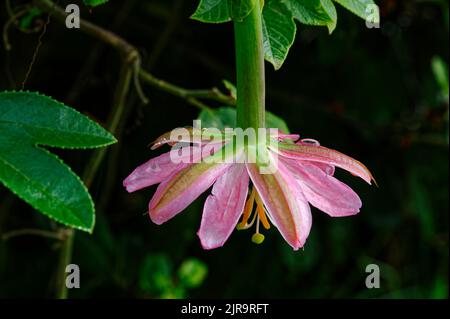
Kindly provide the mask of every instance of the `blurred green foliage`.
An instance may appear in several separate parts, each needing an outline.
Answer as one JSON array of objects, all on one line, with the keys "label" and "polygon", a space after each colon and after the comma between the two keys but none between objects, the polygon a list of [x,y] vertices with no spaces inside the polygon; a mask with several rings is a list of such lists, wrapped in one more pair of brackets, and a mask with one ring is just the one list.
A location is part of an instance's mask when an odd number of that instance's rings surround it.
[{"label": "blurred green foliage", "polygon": [[[267,67],[267,109],[284,119],[292,132],[319,140],[323,145],[342,151],[364,162],[374,174],[380,187],[371,187],[341,171],[336,172],[337,176],[357,191],[364,202],[361,214],[351,218],[333,219],[314,209],[312,232],[304,249],[294,253],[275,229],[265,232],[266,239],[263,245],[253,245],[250,231],[234,232],[224,247],[211,251],[203,251],[196,235],[206,194],[178,216],[162,226],[152,225],[145,211],[155,186],[131,195],[125,192],[120,182],[135,166],[160,153],[146,147],[151,140],[174,127],[189,125],[199,116],[199,111],[180,99],[151,87],[144,88],[152,103],[143,107],[133,95],[127,105],[128,119],[120,132],[119,144],[111,148],[91,190],[97,207],[98,221],[93,235],[76,234],[73,260],[81,267],[81,288],[69,291],[72,298],[96,297],[161,298],[172,297],[375,298],[448,298],[448,210],[448,1],[380,0],[381,29],[366,29],[363,21],[340,9],[338,26],[331,36],[322,28],[302,26],[283,68],[277,72]],[[111,1],[90,11],[83,8],[82,16],[116,32],[138,47],[143,57],[143,65],[158,77],[188,88],[222,87],[223,78],[234,83],[234,60],[233,31],[231,25],[205,25],[189,19],[196,6],[195,1],[171,0],[135,1]],[[118,58],[115,52],[81,33],[70,31],[51,21],[27,88],[43,92],[103,122],[109,112],[118,71]],[[0,242],[0,297],[53,296],[59,242],[45,238],[22,236]],[[35,47],[37,35],[27,35],[11,27],[8,33],[13,51],[1,51],[0,88],[13,89],[20,85]],[[55,225],[39,215],[4,188],[0,188],[0,234],[23,228],[55,229]],[[365,267],[371,263],[379,264],[381,272],[381,289],[367,289]],[[87,155],[55,150],[78,173],[82,172]],[[2,26],[8,14],[0,10]],[[34,18],[33,25],[46,18],[42,15]],[[212,108],[224,106],[211,103]]]},{"label": "blurred green foliage", "polygon": [[182,262],[176,274],[173,274],[173,267],[172,262],[165,254],[148,254],[145,258],[140,271],[139,280],[139,285],[143,292],[152,297],[163,298],[183,298],[187,296],[187,290],[199,287],[203,282],[207,274],[207,266],[202,262],[195,258],[189,258]]}]

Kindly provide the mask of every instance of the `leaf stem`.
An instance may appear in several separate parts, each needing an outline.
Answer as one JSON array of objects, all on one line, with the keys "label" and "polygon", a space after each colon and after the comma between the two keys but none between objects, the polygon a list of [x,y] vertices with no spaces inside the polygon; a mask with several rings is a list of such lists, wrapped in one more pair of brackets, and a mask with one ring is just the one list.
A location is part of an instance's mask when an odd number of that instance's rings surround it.
[{"label": "leaf stem", "polygon": [[241,21],[234,20],[236,55],[237,95],[237,122],[240,127],[244,129],[251,127],[255,129],[265,127],[265,85],[264,62],[263,36],[262,29],[262,9],[260,0],[247,0],[252,3],[253,9],[249,15]]},{"label": "leaf stem", "polygon": [[233,97],[224,94],[217,88],[195,90],[197,89],[187,89],[173,84],[158,78],[146,71],[142,69],[138,72],[142,81],[150,85],[175,96],[185,99],[186,101],[195,106],[199,106],[199,99],[205,99],[215,101],[227,105],[234,105],[237,103]]}]

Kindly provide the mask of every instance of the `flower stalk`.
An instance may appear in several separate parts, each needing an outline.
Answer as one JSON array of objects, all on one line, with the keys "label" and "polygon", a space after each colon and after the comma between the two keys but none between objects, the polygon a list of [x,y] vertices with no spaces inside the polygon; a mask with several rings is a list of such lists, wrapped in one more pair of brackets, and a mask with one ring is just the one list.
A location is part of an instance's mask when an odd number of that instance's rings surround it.
[{"label": "flower stalk", "polygon": [[235,38],[236,58],[237,92],[237,125],[243,129],[250,128],[256,129],[265,127],[265,86],[264,55],[262,26],[262,5],[260,0],[247,0],[252,3],[253,9],[250,14],[241,21],[234,21]]}]

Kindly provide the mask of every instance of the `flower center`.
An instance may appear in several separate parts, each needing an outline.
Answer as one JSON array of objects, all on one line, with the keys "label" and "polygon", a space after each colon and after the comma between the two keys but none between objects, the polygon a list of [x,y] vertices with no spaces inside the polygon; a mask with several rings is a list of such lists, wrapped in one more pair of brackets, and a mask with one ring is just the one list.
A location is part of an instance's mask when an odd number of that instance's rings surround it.
[{"label": "flower center", "polygon": [[[269,229],[270,225],[267,216],[267,212],[261,199],[258,193],[254,187],[253,187],[250,195],[246,203],[244,208],[242,221],[236,226],[237,230],[242,230],[250,228],[256,221],[256,232],[252,236],[252,241],[257,244],[261,244],[264,240],[264,235],[259,232],[260,221],[265,229]],[[254,205],[256,201],[256,208],[254,211]],[[253,212],[253,216],[250,222],[249,221]]]}]

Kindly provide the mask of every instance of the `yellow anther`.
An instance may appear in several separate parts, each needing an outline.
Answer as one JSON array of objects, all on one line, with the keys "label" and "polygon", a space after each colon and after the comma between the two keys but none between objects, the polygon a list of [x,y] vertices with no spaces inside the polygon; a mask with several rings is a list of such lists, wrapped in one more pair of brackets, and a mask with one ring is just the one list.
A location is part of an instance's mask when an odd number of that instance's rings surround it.
[{"label": "yellow anther", "polygon": [[252,242],[256,244],[260,244],[264,241],[265,237],[263,234],[260,233],[256,233],[252,235]]}]

